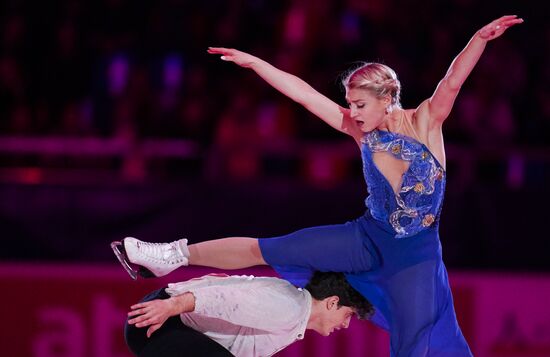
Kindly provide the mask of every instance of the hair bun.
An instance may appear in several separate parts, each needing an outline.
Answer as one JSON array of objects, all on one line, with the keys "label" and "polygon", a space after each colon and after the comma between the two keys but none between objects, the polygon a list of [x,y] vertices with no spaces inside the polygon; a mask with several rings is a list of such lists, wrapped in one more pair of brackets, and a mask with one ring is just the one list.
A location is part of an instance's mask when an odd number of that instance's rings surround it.
[{"label": "hair bun", "polygon": [[401,86],[396,74],[391,68],[383,64],[377,63],[364,63],[357,68],[353,70],[352,69],[342,82],[346,90],[359,88],[371,91],[378,98],[384,97],[389,94],[391,97],[392,105],[401,106],[400,101],[400,96]]}]

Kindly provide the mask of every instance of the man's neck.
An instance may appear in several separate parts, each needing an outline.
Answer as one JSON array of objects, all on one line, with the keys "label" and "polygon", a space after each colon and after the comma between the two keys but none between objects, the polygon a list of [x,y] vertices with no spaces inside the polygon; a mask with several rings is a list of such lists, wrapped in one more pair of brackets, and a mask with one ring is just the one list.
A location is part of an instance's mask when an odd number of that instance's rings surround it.
[{"label": "man's neck", "polygon": [[312,298],[311,306],[311,310],[306,329],[309,329],[318,330],[319,325],[320,321],[320,313],[322,306],[322,301],[317,300],[314,298]]}]

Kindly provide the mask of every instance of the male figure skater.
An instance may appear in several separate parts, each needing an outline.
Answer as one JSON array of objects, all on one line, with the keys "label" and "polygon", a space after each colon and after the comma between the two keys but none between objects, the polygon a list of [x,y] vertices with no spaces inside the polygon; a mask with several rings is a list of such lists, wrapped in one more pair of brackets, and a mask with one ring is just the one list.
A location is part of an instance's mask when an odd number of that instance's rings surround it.
[{"label": "male figure skater", "polygon": [[359,318],[369,318],[373,312],[372,305],[347,282],[343,273],[316,272],[304,289],[296,288],[285,280],[269,277],[207,275],[203,277],[169,285],[166,289],[160,289],[149,294],[139,303],[132,306],[125,329],[125,339],[131,351],[140,356],[244,356],[270,356],[303,337],[306,329],[314,330],[326,337],[339,328],[347,328],[354,313]]}]

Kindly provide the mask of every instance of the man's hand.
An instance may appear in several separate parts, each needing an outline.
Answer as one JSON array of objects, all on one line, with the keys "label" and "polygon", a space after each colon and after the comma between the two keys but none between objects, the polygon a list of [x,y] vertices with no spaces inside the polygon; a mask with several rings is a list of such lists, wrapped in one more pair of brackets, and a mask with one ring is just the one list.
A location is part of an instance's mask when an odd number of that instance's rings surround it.
[{"label": "man's hand", "polygon": [[173,302],[169,299],[163,300],[157,300],[150,301],[136,304],[130,307],[133,310],[128,313],[128,317],[135,317],[127,321],[130,324],[135,324],[136,327],[145,327],[150,326],[147,331],[147,337],[151,337],[152,333],[159,329],[168,318],[179,314],[175,311]]},{"label": "man's hand", "polygon": [[145,327],[150,326],[147,332],[147,337],[151,337],[152,333],[159,329],[169,317],[176,316],[182,313],[195,311],[195,298],[191,291],[180,295],[173,296],[168,299],[160,299],[139,303],[131,306],[132,311],[128,312],[128,317],[134,317],[128,320],[128,324],[135,324],[136,327]]}]

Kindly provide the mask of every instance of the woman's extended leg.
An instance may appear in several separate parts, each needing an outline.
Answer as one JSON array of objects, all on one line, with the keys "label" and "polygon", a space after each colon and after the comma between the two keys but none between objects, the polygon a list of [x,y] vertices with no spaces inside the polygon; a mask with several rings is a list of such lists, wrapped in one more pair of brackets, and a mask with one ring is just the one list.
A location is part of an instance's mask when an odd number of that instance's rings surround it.
[{"label": "woman's extended leg", "polygon": [[307,278],[307,274],[315,270],[345,272],[349,273],[371,270],[377,262],[373,249],[369,245],[370,240],[366,239],[360,223],[354,221],[344,224],[314,227],[300,230],[281,237],[259,239],[244,237],[223,238],[194,244],[187,246],[187,240],[183,239],[169,243],[153,243],[145,242],[129,237],[118,243],[124,248],[119,252],[114,248],[115,252],[132,277],[136,278],[138,273],[125,260],[146,269],[146,273],[140,270],[141,275],[163,276],[182,266],[190,265],[199,265],[223,269],[237,269],[266,264],[273,266],[279,273],[288,272],[294,275],[298,269],[303,278]]},{"label": "woman's extended leg", "polygon": [[182,239],[168,243],[153,243],[142,241],[132,237],[127,237],[120,241],[111,242],[111,247],[122,265],[134,280],[139,275],[144,277],[163,276],[182,266],[193,265],[199,265],[223,269],[238,269],[258,265],[265,265],[266,263],[262,256],[257,239],[244,237],[237,237],[225,238],[193,244],[188,246],[187,239]]},{"label": "woman's extended leg", "polygon": [[237,269],[244,268],[256,265],[266,265],[259,247],[258,239],[242,237],[230,237],[197,243],[188,246],[190,254],[188,258],[189,265],[199,265],[223,269]]},{"label": "woman's extended leg", "polygon": [[350,272],[368,271],[372,268],[374,261],[371,251],[363,237],[360,226],[357,222],[349,222],[344,224],[313,227],[300,230],[284,236],[258,239],[243,237],[236,237],[217,239],[189,245],[188,264],[205,266],[223,269],[238,269],[257,265],[288,266],[298,266],[314,270]]}]

